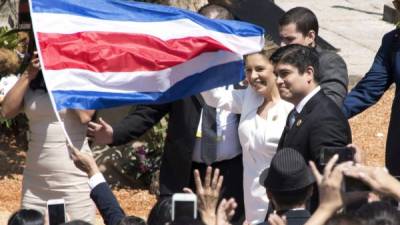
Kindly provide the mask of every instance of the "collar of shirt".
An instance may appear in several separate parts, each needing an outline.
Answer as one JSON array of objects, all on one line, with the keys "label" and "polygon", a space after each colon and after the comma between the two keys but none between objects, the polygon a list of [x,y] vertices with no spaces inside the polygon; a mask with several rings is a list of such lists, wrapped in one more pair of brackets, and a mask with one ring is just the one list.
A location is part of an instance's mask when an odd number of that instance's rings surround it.
[{"label": "collar of shirt", "polygon": [[299,113],[301,113],[302,110],[308,101],[316,94],[321,90],[320,86],[317,86],[315,89],[310,92],[307,96],[302,99],[298,105],[296,105],[296,111]]}]

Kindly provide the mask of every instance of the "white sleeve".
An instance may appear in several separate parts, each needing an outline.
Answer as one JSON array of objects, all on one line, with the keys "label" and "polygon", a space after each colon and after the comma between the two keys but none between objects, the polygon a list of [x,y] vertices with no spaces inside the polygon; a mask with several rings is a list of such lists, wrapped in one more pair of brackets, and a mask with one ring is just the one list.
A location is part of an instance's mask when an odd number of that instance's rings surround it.
[{"label": "white sleeve", "polygon": [[104,176],[103,177],[102,173],[97,173],[91,177],[90,178],[88,182],[89,186],[91,190],[95,188],[95,187],[101,183],[105,183],[106,182]]},{"label": "white sleeve", "polygon": [[240,114],[242,111],[243,100],[246,90],[247,89],[228,89],[228,90],[223,86],[224,87],[220,87],[203,92],[201,94],[207,104],[211,106],[216,108],[220,108],[224,110],[231,111],[229,112]]}]

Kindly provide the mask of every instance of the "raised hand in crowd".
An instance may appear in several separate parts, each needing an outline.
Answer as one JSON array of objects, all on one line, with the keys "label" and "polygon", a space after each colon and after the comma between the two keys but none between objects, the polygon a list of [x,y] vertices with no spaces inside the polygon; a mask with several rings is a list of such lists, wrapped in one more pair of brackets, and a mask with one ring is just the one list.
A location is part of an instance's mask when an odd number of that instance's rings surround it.
[{"label": "raised hand in crowd", "polygon": [[76,148],[75,147],[68,144],[67,143],[68,148],[70,151],[71,157],[76,167],[78,168],[87,174],[89,178],[96,174],[100,172],[98,167],[93,157],[90,155],[86,153],[80,151]]},{"label": "raised hand in crowd", "polygon": [[36,51],[35,51],[33,56],[31,60],[31,62],[28,66],[26,70],[23,74],[24,75],[31,81],[36,78],[37,75],[39,70],[40,70],[40,61],[38,56],[38,52]]},{"label": "raised hand in crowd", "polygon": [[345,175],[358,179],[369,185],[372,189],[380,194],[392,197],[400,201],[400,182],[394,177],[389,174],[387,169],[383,167],[375,167],[367,166],[359,164],[354,165],[356,166],[352,166],[346,169],[344,172]]},{"label": "raised hand in crowd", "polygon": [[[208,225],[212,225],[216,224],[216,216],[217,207],[223,180],[223,176],[218,175],[220,172],[218,168],[213,171],[212,167],[207,167],[207,168],[204,180],[204,184],[203,184],[198,170],[194,170],[194,179],[196,187],[196,193],[198,200],[198,210],[204,223]],[[184,192],[193,193],[193,191],[189,188],[184,188]]]},{"label": "raised hand in crowd", "polygon": [[343,173],[344,169],[348,167],[352,162],[346,162],[335,166],[338,159],[338,155],[336,153],[330,160],[327,164],[324,169],[323,174],[320,174],[314,162],[310,162],[310,166],[315,177],[316,181],[318,185],[319,195],[319,199],[320,203],[317,209],[307,222],[306,225],[322,225],[344,205],[344,198],[341,189],[344,176]]},{"label": "raised hand in crowd", "polygon": [[111,125],[106,122],[101,118],[99,118],[99,123],[94,122],[90,122],[88,123],[88,127],[87,136],[96,144],[104,145],[113,143],[113,129]]},{"label": "raised hand in crowd", "polygon": [[235,213],[235,209],[237,208],[237,204],[233,198],[229,199],[230,200],[222,199],[222,200],[218,206],[218,207],[216,215],[216,220],[215,224],[218,225],[231,225],[231,223],[229,221],[231,220]]}]

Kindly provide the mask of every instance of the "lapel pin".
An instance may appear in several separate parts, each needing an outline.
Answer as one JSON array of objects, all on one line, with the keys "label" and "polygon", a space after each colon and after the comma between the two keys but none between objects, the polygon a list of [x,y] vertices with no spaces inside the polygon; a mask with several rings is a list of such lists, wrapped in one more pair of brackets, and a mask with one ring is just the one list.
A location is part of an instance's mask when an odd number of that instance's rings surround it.
[{"label": "lapel pin", "polygon": [[300,119],[296,122],[296,126],[299,127],[302,123],[302,119]]}]

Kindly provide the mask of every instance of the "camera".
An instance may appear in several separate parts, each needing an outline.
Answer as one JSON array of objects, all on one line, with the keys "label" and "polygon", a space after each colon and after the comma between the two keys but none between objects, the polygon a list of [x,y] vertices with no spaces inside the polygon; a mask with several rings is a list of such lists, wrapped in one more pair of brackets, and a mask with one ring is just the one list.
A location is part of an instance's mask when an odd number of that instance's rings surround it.
[{"label": "camera", "polygon": [[57,225],[62,224],[66,222],[65,205],[64,199],[51,199],[47,201],[47,207],[48,213],[49,225]]},{"label": "camera", "polygon": [[[322,167],[326,165],[332,157],[337,153],[339,157],[336,163],[338,164],[343,162],[350,161],[354,161],[355,149],[354,149],[350,147],[342,146],[344,147],[326,147],[322,148],[320,156],[320,161],[319,163]],[[354,178],[348,177],[344,177],[344,188],[346,192],[363,191],[371,191],[371,188],[366,184],[360,180]]]},{"label": "camera", "polygon": [[172,221],[181,220],[192,219],[196,219],[197,217],[197,196],[193,194],[181,193],[174,193],[172,197]]},{"label": "camera", "polygon": [[347,161],[353,161],[354,159],[355,151],[353,148],[349,148],[349,147],[344,146],[342,147],[326,147],[322,148],[320,154],[320,158],[319,162],[320,166],[325,166],[329,161],[335,154],[338,154],[339,157],[337,161],[338,164]]}]

